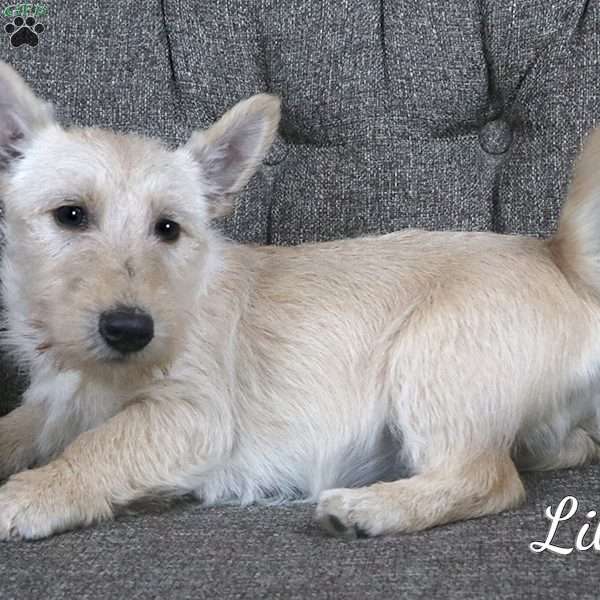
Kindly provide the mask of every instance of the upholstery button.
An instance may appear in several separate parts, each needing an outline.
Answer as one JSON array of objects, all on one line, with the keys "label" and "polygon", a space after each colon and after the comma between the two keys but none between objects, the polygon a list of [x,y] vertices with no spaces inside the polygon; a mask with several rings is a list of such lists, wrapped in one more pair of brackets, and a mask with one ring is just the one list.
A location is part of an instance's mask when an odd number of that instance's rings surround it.
[{"label": "upholstery button", "polygon": [[272,166],[276,165],[280,163],[286,158],[288,150],[288,146],[278,133],[271,147],[264,160],[264,164],[268,166]]},{"label": "upholstery button", "polygon": [[480,131],[479,138],[480,143],[484,151],[490,154],[495,155],[503,154],[509,149],[513,139],[513,133],[509,124],[503,118],[488,122],[484,125]]}]

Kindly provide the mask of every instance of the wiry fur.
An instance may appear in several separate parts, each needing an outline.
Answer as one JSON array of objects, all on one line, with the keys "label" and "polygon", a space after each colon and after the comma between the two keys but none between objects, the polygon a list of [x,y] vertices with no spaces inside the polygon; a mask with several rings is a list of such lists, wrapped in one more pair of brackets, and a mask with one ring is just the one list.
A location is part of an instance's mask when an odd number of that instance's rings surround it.
[{"label": "wiry fur", "polygon": [[[186,146],[171,152],[155,141],[91,129],[62,130],[9,67],[0,67],[0,137],[7,166],[2,176],[6,244],[1,273],[6,311],[6,344],[30,373],[31,383],[21,406],[0,421],[0,477],[13,475],[0,490],[0,538],[36,538],[110,517],[116,508],[150,495],[194,493],[208,503],[274,501],[296,498],[318,501],[317,518],[329,532],[346,537],[418,530],[453,520],[479,516],[513,507],[525,497],[517,468],[546,469],[579,465],[598,458],[598,385],[600,349],[600,197],[600,133],[593,136],[583,152],[557,237],[550,241],[476,233],[401,232],[390,235],[288,248],[242,246],[221,239],[209,222],[244,185],[268,149],[278,124],[278,100],[262,94],[238,105],[207,132],[196,133]],[[105,344],[98,333],[98,314],[121,304],[140,306],[154,317],[156,336],[146,349],[124,358]],[[51,210],[66,203],[85,204],[91,215],[87,231],[67,231],[54,221]],[[182,224],[183,237],[168,245],[153,236],[153,225],[163,215]],[[21,122],[29,124],[15,135],[2,128]]]}]

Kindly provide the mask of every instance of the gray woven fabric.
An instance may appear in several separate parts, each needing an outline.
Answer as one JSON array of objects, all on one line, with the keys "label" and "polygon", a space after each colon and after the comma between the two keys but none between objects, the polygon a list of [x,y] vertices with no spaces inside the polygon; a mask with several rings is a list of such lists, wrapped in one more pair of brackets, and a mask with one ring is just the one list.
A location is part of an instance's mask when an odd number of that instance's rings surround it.
[{"label": "gray woven fabric", "polygon": [[325,537],[312,522],[312,507],[307,505],[264,508],[203,508],[195,504],[160,514],[129,517],[88,530],[73,532],[35,543],[0,544],[0,596],[3,600],[132,599],[217,600],[241,599],[310,600],[386,600],[398,598],[456,600],[548,598],[571,600],[597,600],[597,556],[591,550],[562,557],[547,553],[535,554],[529,550],[529,542],[545,540],[549,523],[542,515],[548,503],[555,506],[565,494],[574,494],[581,500],[581,511],[559,530],[553,542],[564,547],[572,546],[578,529],[587,522],[585,511],[600,508],[597,495],[589,492],[600,487],[600,467],[579,470],[528,477],[529,502],[525,508],[496,516],[454,524],[418,534],[347,542]]},{"label": "gray woven fabric", "polygon": [[172,42],[174,74],[181,90],[184,110],[193,123],[209,122],[220,109],[257,90],[277,91],[285,100],[278,163],[264,169],[273,186],[268,197],[247,196],[241,210],[261,211],[265,202],[271,203],[268,242],[289,243],[400,229],[409,226],[430,228],[492,229],[496,231],[547,234],[553,229],[568,176],[570,163],[583,135],[600,116],[600,105],[593,76],[600,71],[599,3],[580,0],[524,0],[478,2],[474,0],[429,1],[299,2],[292,0],[265,0],[253,2],[206,3],[182,0],[165,11]]},{"label": "gray woven fabric", "polygon": [[[574,155],[583,136],[600,118],[600,3],[596,0],[193,0],[97,2],[51,2],[38,47],[0,45],[0,57],[17,66],[38,93],[53,101],[63,122],[142,132],[179,144],[196,127],[207,125],[239,99],[259,91],[273,91],[283,97],[283,121],[275,147],[242,196],[235,214],[221,224],[228,235],[241,241],[290,244],[413,227],[470,229],[546,235],[553,231]],[[0,598],[342,598],[438,597],[442,598],[533,597],[596,598],[595,583],[589,577],[596,559],[589,551],[564,558],[530,553],[526,545],[547,531],[542,509],[569,493],[579,497],[583,511],[595,508],[600,468],[529,478],[529,505],[512,513],[454,525],[415,535],[347,544],[324,538],[310,523],[309,507],[198,510],[192,507],[117,522],[33,544],[0,544]],[[15,405],[17,391],[13,367],[0,368],[0,414]],[[581,515],[567,527],[570,540],[584,520]]]}]

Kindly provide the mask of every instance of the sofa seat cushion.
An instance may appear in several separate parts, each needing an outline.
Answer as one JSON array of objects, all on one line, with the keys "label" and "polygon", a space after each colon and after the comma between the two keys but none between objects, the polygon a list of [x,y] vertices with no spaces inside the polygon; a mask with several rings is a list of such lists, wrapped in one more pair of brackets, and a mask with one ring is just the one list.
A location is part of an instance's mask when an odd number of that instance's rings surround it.
[{"label": "sofa seat cushion", "polygon": [[599,520],[586,518],[586,512],[600,509],[597,490],[600,485],[600,466],[582,469],[526,476],[528,500],[525,506],[502,514],[453,524],[418,533],[344,542],[324,535],[313,521],[313,506],[302,504],[271,507],[226,507],[206,508],[192,503],[163,513],[132,516],[37,542],[0,544],[0,595],[3,600],[62,600],[66,598],[191,599],[386,600],[393,598],[461,600],[543,598],[566,598],[576,600],[598,599],[596,573],[598,557],[591,549],[561,556],[547,551],[537,554],[529,551],[530,542],[546,540],[550,523],[544,516],[547,505],[555,508],[565,495],[575,495],[579,504],[577,514],[559,526],[553,544],[566,548],[573,547],[579,529],[588,522],[592,526],[584,542],[590,543]]}]

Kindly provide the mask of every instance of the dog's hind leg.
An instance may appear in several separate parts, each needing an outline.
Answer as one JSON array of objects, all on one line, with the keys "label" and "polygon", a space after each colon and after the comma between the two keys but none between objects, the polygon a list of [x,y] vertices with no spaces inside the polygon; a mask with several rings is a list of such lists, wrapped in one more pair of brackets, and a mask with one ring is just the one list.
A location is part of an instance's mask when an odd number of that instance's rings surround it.
[{"label": "dog's hind leg", "polygon": [[523,471],[540,471],[581,467],[587,464],[600,462],[600,441],[597,432],[589,431],[586,426],[573,429],[562,442],[558,449],[553,447],[551,451],[538,454],[516,453],[515,461],[519,469]]},{"label": "dog's hind leg", "polygon": [[597,440],[592,437],[589,432],[582,428],[575,428],[566,439],[557,456],[550,460],[542,468],[543,470],[573,468],[583,466],[590,463],[597,463],[600,459],[600,447]]},{"label": "dog's hind leg", "polygon": [[446,465],[431,471],[427,471],[407,479],[387,483],[378,483],[368,487],[353,489],[338,489],[326,491],[321,496],[317,507],[316,518],[323,528],[333,535],[346,538],[365,537],[391,533],[415,531],[454,521],[496,513],[517,506],[524,498],[525,492],[515,466],[509,456],[491,454],[463,461],[449,457]]},{"label": "dog's hind leg", "polygon": [[[518,357],[529,350],[514,331],[502,332],[509,342],[498,344],[497,320],[488,318],[494,311],[484,305],[490,298],[483,298],[475,307],[462,305],[463,292],[451,288],[444,290],[443,298],[432,296],[412,311],[411,316],[392,332],[385,352],[380,354],[378,368],[379,380],[388,383],[378,388],[378,395],[389,407],[387,422],[402,444],[402,456],[414,475],[410,478],[358,489],[338,489],[323,492],[317,507],[317,519],[328,532],[346,537],[414,531],[453,521],[497,513],[515,506],[524,499],[525,492],[516,467],[511,457],[511,451],[528,403],[528,384],[535,364],[524,367]],[[502,318],[501,310],[507,312],[505,322],[519,326],[523,311],[511,302],[495,311]],[[472,333],[476,325],[477,336]]]}]

